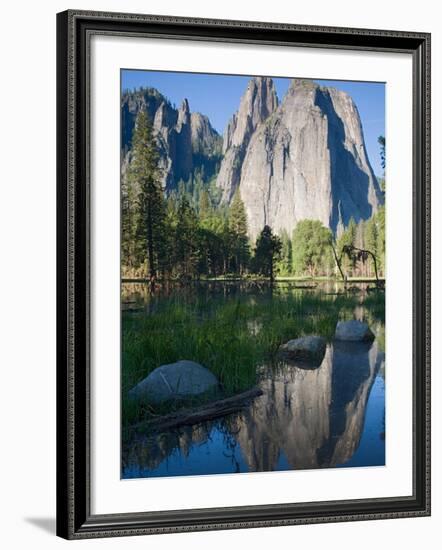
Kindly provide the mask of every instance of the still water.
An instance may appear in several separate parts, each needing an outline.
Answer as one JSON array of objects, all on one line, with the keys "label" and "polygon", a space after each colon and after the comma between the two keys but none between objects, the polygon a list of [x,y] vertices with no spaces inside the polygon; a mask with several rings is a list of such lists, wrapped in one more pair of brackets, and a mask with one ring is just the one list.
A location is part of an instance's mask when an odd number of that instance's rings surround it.
[{"label": "still water", "polygon": [[[262,394],[243,410],[218,420],[179,428],[153,436],[135,436],[123,445],[122,462],[122,478],[131,478],[191,475],[365,466],[380,466],[385,464],[385,355],[380,345],[381,339],[377,337],[373,343],[346,343],[334,341],[328,345],[322,364],[317,369],[306,369],[287,363],[260,367],[259,371]],[[379,322],[370,326],[378,336],[383,331],[383,324]]]}]

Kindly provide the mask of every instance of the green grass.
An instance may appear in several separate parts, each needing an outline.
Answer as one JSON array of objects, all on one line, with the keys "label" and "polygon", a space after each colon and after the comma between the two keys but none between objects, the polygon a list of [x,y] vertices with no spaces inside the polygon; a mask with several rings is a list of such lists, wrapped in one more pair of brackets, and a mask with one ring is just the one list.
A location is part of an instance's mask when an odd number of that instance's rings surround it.
[{"label": "green grass", "polygon": [[[226,396],[253,387],[257,381],[257,366],[275,363],[280,344],[290,339],[309,334],[319,334],[331,341],[338,320],[352,319],[355,305],[361,304],[361,296],[345,294],[329,296],[320,292],[291,292],[283,289],[270,292],[243,292],[230,295],[219,294],[187,293],[181,289],[167,297],[155,298],[150,305],[150,312],[123,313],[122,352],[122,371],[123,427],[149,415],[165,412],[146,403],[142,405],[131,403],[127,398],[127,391],[159,366],[183,359],[196,361],[211,370],[220,381]],[[377,315],[383,315],[383,294],[375,293],[367,296],[364,300]]]}]

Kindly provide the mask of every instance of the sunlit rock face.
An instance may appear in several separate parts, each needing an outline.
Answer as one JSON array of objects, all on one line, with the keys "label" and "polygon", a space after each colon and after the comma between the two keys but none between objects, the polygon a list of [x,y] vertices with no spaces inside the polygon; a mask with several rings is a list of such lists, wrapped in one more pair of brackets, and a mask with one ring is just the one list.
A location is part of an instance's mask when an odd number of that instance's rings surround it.
[{"label": "sunlit rock face", "polygon": [[222,191],[222,201],[230,202],[240,182],[243,162],[250,140],[258,127],[265,120],[277,109],[278,101],[272,78],[256,77],[250,80],[247,88],[241,99],[238,110],[228,122],[223,139],[223,159],[217,179],[217,185]]},{"label": "sunlit rock face", "polygon": [[[337,233],[347,224],[352,216],[356,221],[369,218],[383,201],[382,193],[367,156],[360,118],[355,104],[348,94],[332,88],[322,87],[310,81],[294,79],[280,105],[276,108],[276,100],[266,109],[269,113],[266,118],[261,110],[255,118],[256,126],[248,125],[247,131],[233,132],[229,124],[224,139],[225,155],[218,178],[217,183],[222,190],[223,199],[228,202],[238,187],[247,212],[250,238],[254,239],[265,225],[270,225],[277,233],[285,229],[290,234],[299,221],[305,219],[317,219]],[[243,105],[251,105],[243,97],[237,117],[241,117],[243,111],[249,112]],[[271,79],[266,79],[266,89],[272,89]],[[259,106],[263,101],[256,101]]]}]

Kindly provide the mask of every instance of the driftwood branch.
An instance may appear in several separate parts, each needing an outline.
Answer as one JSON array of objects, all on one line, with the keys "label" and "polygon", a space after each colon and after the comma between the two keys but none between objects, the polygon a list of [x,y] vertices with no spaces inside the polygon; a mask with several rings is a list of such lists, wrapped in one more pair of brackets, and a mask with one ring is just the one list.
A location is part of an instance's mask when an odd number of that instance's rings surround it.
[{"label": "driftwood branch", "polygon": [[249,405],[252,400],[264,392],[259,388],[254,388],[228,398],[226,398],[191,409],[187,409],[183,410],[156,418],[139,422],[131,427],[136,430],[142,429],[145,432],[156,433],[181,426],[197,424],[201,422],[215,419],[240,410]]}]

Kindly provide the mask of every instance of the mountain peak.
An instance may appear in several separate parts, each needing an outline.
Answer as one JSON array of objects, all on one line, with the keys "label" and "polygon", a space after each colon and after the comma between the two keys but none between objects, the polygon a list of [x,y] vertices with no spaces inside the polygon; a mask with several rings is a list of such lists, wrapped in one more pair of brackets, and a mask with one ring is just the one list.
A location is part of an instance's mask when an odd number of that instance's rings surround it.
[{"label": "mountain peak", "polygon": [[301,90],[308,91],[312,91],[317,89],[321,86],[318,84],[311,80],[299,78],[295,78],[293,79],[292,79],[289,87],[289,91],[294,92]]},{"label": "mountain peak", "polygon": [[243,161],[238,186],[248,216],[250,237],[254,239],[264,225],[269,225],[278,233],[284,230],[291,234],[298,221],[305,219],[317,219],[336,233],[339,223],[347,224],[352,216],[356,221],[369,218],[383,202],[383,197],[367,156],[360,118],[354,102],[348,94],[306,80],[294,79],[283,101],[271,120],[271,124],[259,125],[249,140]]},{"label": "mountain peak", "polygon": [[217,184],[223,191],[223,200],[230,201],[234,194],[239,182],[242,162],[251,137],[260,124],[266,120],[278,107],[278,99],[272,78],[256,76],[250,79],[246,89],[241,98],[238,110],[230,119],[224,132],[223,149],[224,157],[217,180]]},{"label": "mountain peak", "polygon": [[137,114],[141,110],[146,110],[152,120],[160,154],[159,165],[163,181],[164,192],[168,193],[176,189],[179,180],[187,181],[196,167],[204,165],[206,174],[212,174],[215,169],[217,158],[220,154],[221,144],[221,138],[211,125],[208,117],[199,113],[191,113],[188,99],[184,98],[179,108],[175,108],[156,88],[147,88],[138,91],[130,92],[124,92],[122,96],[122,112],[123,176],[130,162],[131,138]]},{"label": "mountain peak", "polygon": [[184,113],[190,113],[190,110],[189,103],[187,98],[184,98],[182,102],[179,110]]}]

